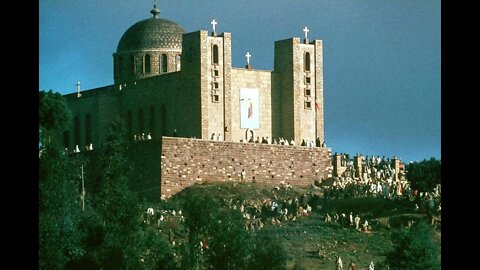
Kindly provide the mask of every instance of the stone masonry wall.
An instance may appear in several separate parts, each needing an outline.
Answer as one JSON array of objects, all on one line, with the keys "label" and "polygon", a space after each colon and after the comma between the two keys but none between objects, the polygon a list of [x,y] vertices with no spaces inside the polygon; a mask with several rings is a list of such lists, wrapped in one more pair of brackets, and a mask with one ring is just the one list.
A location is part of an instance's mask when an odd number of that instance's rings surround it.
[{"label": "stone masonry wall", "polygon": [[246,171],[245,181],[249,182],[253,181],[268,185],[279,185],[282,180],[296,186],[308,186],[316,180],[325,179],[327,175],[326,168],[331,165],[331,153],[325,148],[313,148],[297,146],[228,142],[217,142],[205,140],[181,138],[163,137],[162,142],[161,165],[161,199],[167,199],[183,189],[196,183],[211,182],[241,181],[240,176],[242,169]]}]

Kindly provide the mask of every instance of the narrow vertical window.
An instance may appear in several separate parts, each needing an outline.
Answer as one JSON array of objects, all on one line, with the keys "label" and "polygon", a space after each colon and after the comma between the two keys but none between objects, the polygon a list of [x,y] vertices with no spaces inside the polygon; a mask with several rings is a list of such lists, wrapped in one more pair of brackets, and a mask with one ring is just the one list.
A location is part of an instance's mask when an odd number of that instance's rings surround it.
[{"label": "narrow vertical window", "polygon": [[166,134],[167,128],[167,112],[165,104],[161,104],[160,112],[161,130],[161,134],[159,135],[164,136],[162,135]]},{"label": "narrow vertical window", "polygon": [[161,64],[161,73],[165,73],[167,72],[168,62],[167,56],[166,54],[162,54],[161,57],[160,66]]},{"label": "narrow vertical window", "polygon": [[64,146],[65,148],[69,148],[70,146],[70,144],[69,131],[64,131],[63,136],[64,142]]},{"label": "narrow vertical window", "polygon": [[218,64],[219,60],[218,50],[218,46],[217,45],[213,45],[212,52],[213,64]]},{"label": "narrow vertical window", "polygon": [[132,112],[129,110],[127,113],[127,131],[129,140],[132,140],[133,139],[133,135],[132,132],[133,134],[132,123]]},{"label": "narrow vertical window", "polygon": [[145,56],[144,54],[143,65],[144,69],[144,73],[150,73],[151,71],[151,58],[150,54],[146,54]]},{"label": "narrow vertical window", "polygon": [[86,115],[85,124],[85,144],[88,146],[91,142],[92,144],[92,131],[91,118],[90,114],[88,114]]},{"label": "narrow vertical window", "polygon": [[134,55],[131,55],[130,58],[130,63],[132,75],[135,75],[136,71],[135,64],[135,59]]},{"label": "narrow vertical window", "polygon": [[310,71],[310,63],[311,65],[310,53],[308,52],[307,51],[304,55],[304,71]]},{"label": "narrow vertical window", "polygon": [[155,110],[153,106],[151,106],[150,111],[150,134],[152,137],[153,139],[155,132]]},{"label": "narrow vertical window", "polygon": [[120,55],[117,59],[118,59],[117,66],[117,76],[122,77],[123,75],[123,59]]},{"label": "narrow vertical window", "polygon": [[139,109],[138,114],[138,129],[139,127],[138,132],[140,136],[143,132],[144,134],[144,116],[143,109]]},{"label": "narrow vertical window", "polygon": [[80,148],[81,139],[80,134],[80,121],[79,116],[76,116],[74,122],[74,139],[75,147],[77,144]]}]

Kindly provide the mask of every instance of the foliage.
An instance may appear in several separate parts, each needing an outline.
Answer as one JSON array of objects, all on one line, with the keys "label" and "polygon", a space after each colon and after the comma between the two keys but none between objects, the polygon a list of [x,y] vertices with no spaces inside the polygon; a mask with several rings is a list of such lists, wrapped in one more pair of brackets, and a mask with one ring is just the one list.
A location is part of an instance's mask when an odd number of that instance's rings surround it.
[{"label": "foliage", "polygon": [[39,259],[40,269],[63,269],[68,261],[75,259],[83,255],[84,251],[80,242],[81,235],[78,230],[81,208],[79,201],[79,194],[78,186],[79,178],[77,165],[74,159],[68,159],[62,149],[58,134],[62,132],[68,123],[69,119],[69,112],[62,97],[59,93],[54,94],[50,91],[46,93],[42,91],[40,95],[40,125],[44,135],[48,134],[48,139],[43,142],[43,152],[39,159]]},{"label": "foliage", "polygon": [[208,258],[207,261],[212,269],[244,269],[246,268],[250,244],[250,238],[244,226],[244,222],[242,214],[238,211],[222,208],[218,212],[210,227],[212,230],[209,235],[210,241],[209,248],[207,254]]},{"label": "foliage", "polygon": [[[222,196],[216,196],[206,190],[192,188],[185,190],[181,196],[184,200],[182,208],[185,215],[185,223],[188,233],[188,248],[183,255],[183,268],[204,269],[286,269],[287,255],[285,247],[280,243],[268,232],[261,230],[256,233],[247,231],[245,227],[245,221],[241,212],[228,207],[223,203]],[[200,246],[200,241],[206,241],[208,248],[204,250]]]},{"label": "foliage", "polygon": [[282,242],[277,241],[272,234],[265,230],[260,230],[257,234],[255,238],[253,247],[251,251],[252,256],[250,260],[248,269],[286,269],[286,266],[288,258],[286,249]]},{"label": "foliage", "polygon": [[140,255],[141,265],[141,269],[161,269],[159,270],[168,269],[175,269],[176,266],[174,258],[173,251],[164,234],[159,233],[159,231],[152,228],[148,228],[144,231],[139,231],[137,236],[142,244],[139,250],[143,251]]},{"label": "foliage", "polygon": [[72,118],[71,113],[62,95],[58,92],[54,93],[50,89],[48,92],[40,91],[39,96],[39,123],[42,145],[49,141],[52,136],[59,138],[63,131],[67,130]]},{"label": "foliage", "polygon": [[[188,233],[188,253],[183,255],[184,259],[183,264],[184,268],[195,268],[200,267],[208,269],[245,269],[247,262],[249,251],[249,236],[244,226],[243,216],[239,211],[235,211],[224,206],[220,200],[203,192],[197,192],[192,188],[185,197],[186,199],[183,205],[185,216],[185,223]],[[204,240],[209,247],[205,250],[201,248],[200,244]]]},{"label": "foliage", "polygon": [[212,227],[213,223],[212,221],[218,216],[218,210],[221,206],[218,200],[201,192],[197,192],[193,189],[188,189],[185,193],[185,200],[183,201],[182,208],[184,211],[185,219],[185,223],[188,233],[188,239],[187,248],[182,250],[182,267],[185,269],[195,269],[204,264],[205,259],[199,243],[203,240],[210,241],[209,237],[211,232],[214,231]]},{"label": "foliage", "polygon": [[411,270],[436,269],[440,269],[440,252],[439,243],[435,242],[433,235],[434,233],[432,227],[423,221],[416,224],[409,229],[402,230],[398,231],[392,235],[392,241],[394,244],[394,248],[392,252],[387,255],[387,262],[393,270],[397,269],[400,270],[407,269]]},{"label": "foliage", "polygon": [[94,207],[103,221],[104,240],[97,251],[97,255],[100,262],[104,269],[118,269],[128,267],[137,267],[140,262],[139,259],[138,248],[141,244],[135,233],[140,229],[141,220],[140,211],[135,194],[130,191],[128,187],[128,181],[131,168],[127,159],[127,155],[128,145],[125,134],[125,128],[121,122],[115,122],[112,126],[111,130],[101,150],[101,155],[99,159],[99,165],[100,189],[94,201]]},{"label": "foliage", "polygon": [[432,191],[435,186],[441,182],[441,164],[440,160],[436,160],[434,157],[429,160],[424,160],[421,162],[414,162],[409,164],[406,168],[406,178],[410,181],[412,188],[418,190],[422,192],[428,192]]}]

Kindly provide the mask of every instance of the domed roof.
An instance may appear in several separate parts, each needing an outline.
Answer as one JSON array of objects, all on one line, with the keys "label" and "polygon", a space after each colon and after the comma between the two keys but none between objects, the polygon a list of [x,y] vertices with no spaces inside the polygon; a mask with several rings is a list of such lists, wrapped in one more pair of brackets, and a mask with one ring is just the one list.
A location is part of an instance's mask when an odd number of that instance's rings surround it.
[{"label": "domed roof", "polygon": [[153,49],[164,48],[181,49],[182,41],[182,34],[186,32],[181,26],[169,20],[158,18],[158,13],[156,13],[152,10],[154,17],[149,19],[143,20],[138,22],[129,28],[122,36],[117,47],[117,53],[123,52],[143,50],[146,49]]}]

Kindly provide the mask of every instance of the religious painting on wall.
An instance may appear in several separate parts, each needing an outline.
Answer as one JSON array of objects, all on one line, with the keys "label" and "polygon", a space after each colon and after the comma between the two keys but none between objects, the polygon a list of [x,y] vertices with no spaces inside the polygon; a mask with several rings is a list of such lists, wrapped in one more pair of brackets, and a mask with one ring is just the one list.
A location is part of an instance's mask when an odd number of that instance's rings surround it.
[{"label": "religious painting on wall", "polygon": [[259,111],[260,113],[259,106],[259,93],[258,89],[254,88],[240,88],[240,106],[241,128],[250,129],[260,129],[259,120]]}]

